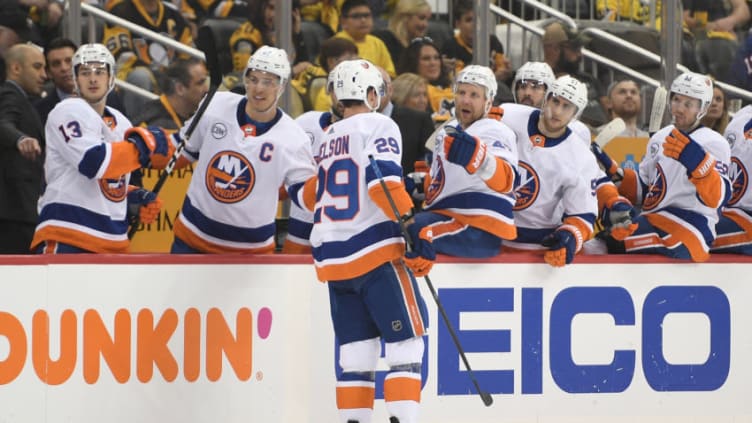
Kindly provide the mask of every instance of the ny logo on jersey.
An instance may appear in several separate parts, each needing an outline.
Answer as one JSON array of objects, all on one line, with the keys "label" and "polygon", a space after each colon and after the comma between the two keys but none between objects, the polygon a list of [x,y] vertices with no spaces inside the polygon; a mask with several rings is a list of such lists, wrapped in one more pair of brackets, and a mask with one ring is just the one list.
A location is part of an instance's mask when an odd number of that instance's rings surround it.
[{"label": "ny logo on jersey", "polygon": [[738,157],[731,157],[731,164],[729,170],[729,178],[732,184],[732,192],[728,204],[730,205],[734,205],[740,201],[747,189],[749,181],[749,174],[742,162]]},{"label": "ny logo on jersey", "polygon": [[255,172],[251,163],[245,156],[233,151],[221,151],[211,158],[206,170],[205,184],[207,189],[214,199],[223,203],[235,203],[241,201],[247,197],[253,189],[255,182]]},{"label": "ny logo on jersey", "polygon": [[643,210],[648,211],[657,207],[664,198],[666,194],[666,176],[660,164],[657,164],[655,173],[651,178],[648,184],[647,191],[644,197],[643,204]]},{"label": "ny logo on jersey", "polygon": [[523,210],[531,206],[535,201],[540,191],[540,180],[538,174],[531,165],[521,160],[518,164],[518,171],[520,178],[520,183],[515,191],[516,202],[513,208],[514,211],[518,211]]}]

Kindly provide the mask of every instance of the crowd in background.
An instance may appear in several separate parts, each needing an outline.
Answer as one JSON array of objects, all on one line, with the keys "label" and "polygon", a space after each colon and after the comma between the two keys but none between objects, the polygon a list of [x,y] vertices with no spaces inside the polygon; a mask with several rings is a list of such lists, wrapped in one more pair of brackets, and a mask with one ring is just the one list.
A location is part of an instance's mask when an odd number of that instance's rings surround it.
[{"label": "crowd in background", "polygon": [[[451,119],[454,97],[452,86],[456,75],[472,61],[476,21],[472,0],[449,0],[450,17],[437,14],[426,0],[379,1],[375,0],[294,0],[293,5],[291,72],[290,86],[296,99],[288,112],[294,117],[308,110],[331,111],[332,101],[325,89],[327,74],[339,63],[359,56],[384,69],[392,81],[391,102],[398,107],[415,111],[410,122],[431,122],[412,136],[425,140],[437,126]],[[64,3],[53,0],[0,0],[0,51],[2,79],[21,89],[25,95],[0,97],[0,228],[0,234],[16,234],[20,225],[27,227],[37,224],[36,203],[43,186],[41,166],[44,159],[44,124],[55,103],[75,94],[70,61],[78,46],[61,36]],[[112,91],[106,103],[123,112],[136,126],[154,125],[177,130],[192,115],[208,88],[208,73],[204,63],[118,26],[104,24],[97,32],[116,60],[116,77],[161,96],[153,101],[128,91]],[[93,3],[115,15],[193,47],[199,27],[207,22],[223,21],[219,50],[227,52],[222,90],[243,92],[242,73],[250,56],[264,45],[275,45],[276,2],[269,0],[219,0],[207,1],[112,0]],[[750,8],[745,0],[710,1],[683,0],[685,32],[682,61],[691,69],[745,88],[752,88],[752,39],[745,38],[750,19]],[[595,132],[613,118],[622,117],[628,125],[623,135],[646,136],[645,123],[639,120],[643,86],[632,80],[605,81],[584,67],[582,49],[592,40],[558,22],[548,25],[541,40],[541,56],[557,76],[569,73],[588,87],[588,104],[580,119]],[[513,85],[516,72],[499,39],[491,34],[488,64],[498,83],[493,104],[516,101]],[[649,25],[646,6],[637,0],[599,0],[593,5],[586,1],[582,10],[593,11],[592,19],[629,21],[637,25]],[[712,104],[702,124],[722,134],[729,121],[729,97],[716,87]],[[28,42],[39,48],[38,55],[27,49],[12,51],[12,46]],[[414,167],[411,159],[402,162],[407,174]],[[0,235],[0,253],[5,237]],[[513,4],[500,2],[514,10]]]}]

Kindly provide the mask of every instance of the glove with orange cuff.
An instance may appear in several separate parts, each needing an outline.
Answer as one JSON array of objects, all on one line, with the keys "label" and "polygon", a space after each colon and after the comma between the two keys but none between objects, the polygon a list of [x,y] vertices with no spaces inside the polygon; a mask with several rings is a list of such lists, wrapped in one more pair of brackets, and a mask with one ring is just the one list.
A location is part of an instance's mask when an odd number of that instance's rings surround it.
[{"label": "glove with orange cuff", "polygon": [[628,199],[621,196],[617,196],[608,201],[602,211],[601,216],[601,222],[612,238],[621,241],[633,233],[638,228],[638,224],[633,223],[633,219],[637,217],[637,213]]},{"label": "glove with orange cuff", "polygon": [[687,170],[687,175],[698,179],[705,177],[714,169],[715,161],[699,144],[686,134],[678,129],[674,128],[666,138],[663,144],[663,154],[680,162]]},{"label": "glove with orange cuff", "polygon": [[408,173],[404,179],[405,187],[406,190],[410,195],[414,201],[421,202],[425,200],[425,180],[429,172],[429,168],[426,161],[416,161],[413,172]]},{"label": "glove with orange cuff", "polygon": [[404,259],[405,263],[412,271],[416,277],[421,277],[428,274],[435,260],[436,256],[432,243],[432,232],[429,226],[421,228],[414,223],[406,227],[413,245],[411,250],[406,252]]},{"label": "glove with orange cuff", "polygon": [[544,253],[544,258],[545,262],[554,267],[561,267],[572,262],[577,250],[577,240],[575,234],[566,229],[560,228],[548,235],[542,240],[541,244],[549,250]]},{"label": "glove with orange cuff", "polygon": [[129,222],[133,222],[137,217],[141,222],[146,224],[153,223],[158,216],[162,207],[162,202],[155,193],[145,189],[136,187],[130,187],[127,197],[128,217]]},{"label": "glove with orange cuff", "polygon": [[147,168],[151,163],[152,155],[157,154],[165,156],[169,154],[170,146],[170,142],[164,130],[158,127],[131,127],[125,131],[124,138],[129,142],[135,145],[139,153],[139,162],[143,168]]},{"label": "glove with orange cuff", "polygon": [[486,158],[487,148],[486,144],[462,130],[461,125],[455,127],[449,126],[445,126],[446,135],[444,139],[444,153],[448,161],[464,167],[468,173],[474,174],[485,164]]}]

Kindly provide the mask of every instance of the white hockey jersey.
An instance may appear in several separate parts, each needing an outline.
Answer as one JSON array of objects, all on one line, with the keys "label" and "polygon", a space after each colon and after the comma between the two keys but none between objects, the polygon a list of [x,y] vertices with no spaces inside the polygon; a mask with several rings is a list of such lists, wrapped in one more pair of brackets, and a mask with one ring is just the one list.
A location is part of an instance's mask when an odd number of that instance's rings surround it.
[{"label": "white hockey jersey", "polygon": [[369,196],[369,189],[379,187],[380,183],[370,163],[369,154],[377,162],[385,182],[401,183],[402,174],[401,163],[401,136],[398,126],[389,117],[376,113],[360,113],[336,122],[329,126],[315,154],[318,165],[318,189],[311,240],[314,262],[318,277],[322,281],[334,281],[348,279],[364,274],[384,263],[401,257],[404,252],[404,242],[394,216],[386,214]]},{"label": "white hockey jersey", "polygon": [[[174,226],[175,236],[197,250],[208,253],[224,253],[228,252],[257,253],[271,252],[274,248],[275,224],[279,187],[284,186],[292,200],[302,204],[302,184],[314,175],[314,167],[309,138],[287,114],[279,110],[276,118],[263,133],[249,120],[245,111],[246,97],[224,91],[215,95],[186,144],[184,156],[192,161],[197,161],[181,212]],[[191,120],[180,130],[183,137]]]},{"label": "white hockey jersey", "polygon": [[[688,135],[716,160],[716,170],[721,177],[720,200],[718,204],[705,204],[698,195],[697,187],[688,179],[688,170],[678,161],[663,154],[663,143],[675,126],[670,125],[658,131],[648,142],[645,157],[640,164],[635,196],[638,202],[642,202],[642,213],[652,225],[667,232],[685,245],[695,261],[702,261],[707,258],[709,247],[716,235],[715,226],[718,221],[718,213],[728,190],[728,172],[730,160],[730,150],[728,142],[718,133],[704,126],[700,126]],[[638,248],[639,239],[629,238],[627,248]],[[622,182],[620,192],[624,189],[626,182]]]},{"label": "white hockey jersey", "polygon": [[[493,190],[477,175],[469,174],[463,166],[447,161],[444,152],[444,140],[446,132],[443,127],[435,135],[434,157],[430,171],[431,182],[426,191],[425,210],[453,217],[459,222],[485,231],[504,239],[515,239],[516,229],[512,210],[515,201],[513,192],[500,193]],[[516,173],[518,162],[518,154],[514,134],[509,127],[495,119],[485,118],[476,121],[467,128],[462,128],[468,133],[487,145],[487,154],[500,158],[509,163]],[[457,120],[453,119],[444,126],[458,126]]]},{"label": "white hockey jersey", "polygon": [[128,224],[126,220],[129,173],[109,180],[102,177],[113,159],[111,143],[123,140],[125,131],[133,125],[120,111],[107,107],[103,118],[84,99],[70,97],[58,103],[48,116],[45,128],[46,145],[45,174],[47,185],[39,201],[39,220],[32,244],[32,248],[45,241],[57,241],[98,253],[126,253],[130,244],[127,236]]},{"label": "white hockey jersey", "polygon": [[748,105],[737,112],[726,128],[724,135],[730,146],[730,154],[729,177],[731,184],[730,198],[727,204],[727,208],[739,208],[748,211],[752,211],[752,189],[749,189],[752,166],[752,105]]},{"label": "white hockey jersey", "polygon": [[597,211],[597,203],[595,189],[597,183],[598,165],[589,148],[589,143],[577,136],[569,127],[561,138],[549,139],[540,133],[538,126],[541,110],[523,105],[505,106],[502,120],[515,132],[519,157],[518,171],[521,179],[516,190],[516,202],[514,208],[514,218],[517,226],[518,236],[514,241],[506,243],[507,247],[531,250],[546,248],[540,244],[543,238],[557,228],[565,223],[573,225],[579,230],[583,242],[591,237]]}]

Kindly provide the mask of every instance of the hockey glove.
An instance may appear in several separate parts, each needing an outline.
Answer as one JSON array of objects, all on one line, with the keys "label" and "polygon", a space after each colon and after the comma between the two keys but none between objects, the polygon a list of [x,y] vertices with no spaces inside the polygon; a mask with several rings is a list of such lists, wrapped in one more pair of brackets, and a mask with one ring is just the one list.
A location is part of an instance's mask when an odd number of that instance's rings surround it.
[{"label": "hockey glove", "polygon": [[663,146],[663,154],[678,161],[687,169],[687,175],[696,178],[702,178],[708,175],[713,169],[715,165],[715,161],[699,144],[686,134],[675,128],[665,139]]},{"label": "hockey glove", "polygon": [[599,163],[603,168],[605,173],[610,177],[613,182],[617,182],[623,179],[623,170],[619,168],[617,164],[612,160],[608,154],[604,152],[600,146],[596,142],[591,142],[591,150]]},{"label": "hockey glove", "polygon": [[576,251],[577,242],[574,234],[568,230],[564,229],[559,229],[546,236],[542,241],[542,245],[550,250],[544,253],[544,258],[545,262],[554,267],[561,267],[572,262]]},{"label": "hockey glove", "polygon": [[158,154],[165,156],[169,154],[169,146],[170,142],[164,130],[158,127],[150,127],[146,128],[140,127],[133,127],[126,130],[125,135],[125,139],[129,142],[133,143],[137,148],[139,152],[139,162],[144,169],[149,166],[151,162],[151,155]]},{"label": "hockey glove", "polygon": [[612,238],[621,241],[633,233],[638,228],[638,224],[632,222],[636,218],[637,214],[629,200],[619,195],[608,201],[601,213],[601,222]]},{"label": "hockey glove", "polygon": [[411,251],[406,251],[404,259],[405,263],[412,271],[416,277],[421,277],[428,274],[436,258],[435,251],[432,244],[432,230],[428,227],[421,228],[415,224],[410,224],[407,229],[413,243]]},{"label": "hockey glove", "polygon": [[429,171],[426,161],[416,161],[415,164],[414,171],[406,175],[405,180],[405,186],[406,190],[410,195],[414,201],[421,202],[425,200],[425,179]]},{"label": "hockey glove", "polygon": [[162,201],[152,192],[142,188],[135,187],[127,195],[128,218],[130,222],[133,222],[136,217],[142,222],[146,224],[153,223],[159,215],[162,205]]},{"label": "hockey glove", "polygon": [[446,135],[444,139],[444,153],[448,161],[464,167],[469,174],[475,174],[484,163],[486,156],[487,146],[477,138],[473,137],[463,130],[459,124],[455,127],[445,126]]}]

